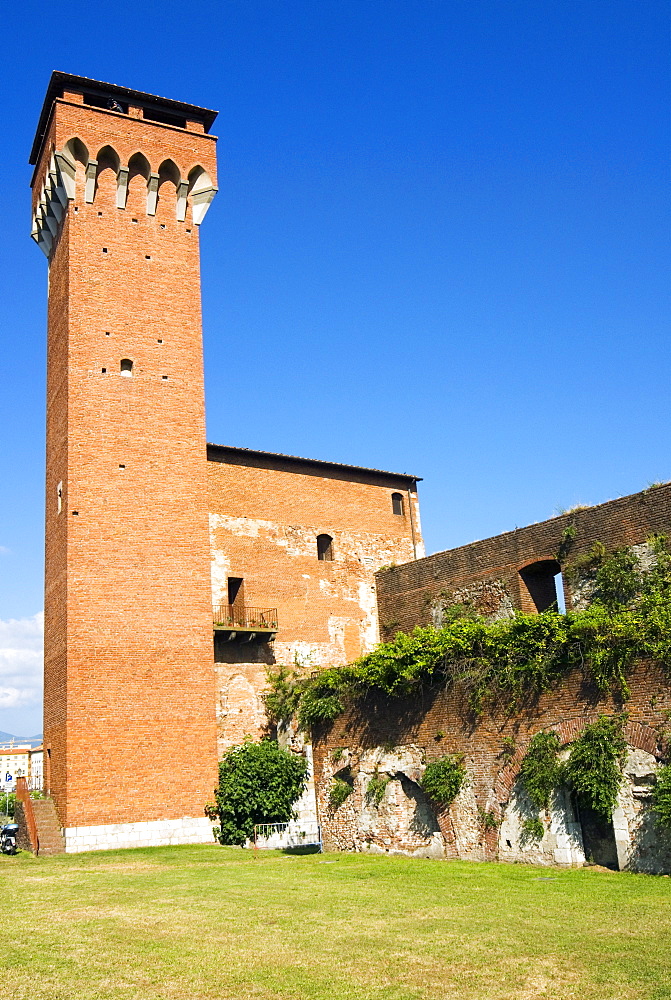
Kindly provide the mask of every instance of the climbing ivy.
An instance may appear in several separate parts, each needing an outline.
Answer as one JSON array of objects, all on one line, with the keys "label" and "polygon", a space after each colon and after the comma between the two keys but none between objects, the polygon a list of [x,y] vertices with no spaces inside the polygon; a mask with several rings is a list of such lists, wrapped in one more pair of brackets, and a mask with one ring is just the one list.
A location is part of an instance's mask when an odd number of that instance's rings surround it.
[{"label": "climbing ivy", "polygon": [[449,806],[460,791],[466,778],[466,769],[462,755],[448,755],[428,764],[421,780],[421,786],[429,798],[443,806]]},{"label": "climbing ivy", "polygon": [[656,814],[656,823],[660,827],[671,831],[671,764],[666,764],[658,770],[656,783],[653,789],[651,807]]},{"label": "climbing ivy", "polygon": [[625,761],[626,743],[623,733],[624,716],[601,716],[597,722],[587,725],[571,746],[570,755],[560,773],[561,780],[574,791],[579,800],[607,819],[612,815],[622,781],[622,769]]},{"label": "climbing ivy", "polygon": [[519,779],[533,805],[539,810],[549,808],[551,793],[561,781],[561,766],[558,759],[558,754],[560,747],[560,742],[556,733],[549,731],[535,734],[522,761],[519,773]]}]

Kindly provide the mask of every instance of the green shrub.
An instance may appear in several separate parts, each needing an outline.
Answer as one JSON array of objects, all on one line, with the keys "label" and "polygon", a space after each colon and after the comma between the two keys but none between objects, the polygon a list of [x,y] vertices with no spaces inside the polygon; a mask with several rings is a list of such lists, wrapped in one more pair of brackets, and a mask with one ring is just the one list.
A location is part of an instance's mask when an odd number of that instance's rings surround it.
[{"label": "green shrub", "polygon": [[334,778],[329,795],[329,804],[332,810],[337,810],[349,796],[353,791],[353,785],[340,778]]},{"label": "green shrub", "polygon": [[539,817],[528,818],[523,822],[521,831],[520,842],[523,846],[530,843],[537,843],[541,841],[545,833],[545,829],[543,824]]},{"label": "green shrub", "polygon": [[12,792],[8,793],[0,793],[0,812],[13,819],[15,813],[16,795]]},{"label": "green shrub", "polygon": [[292,818],[294,805],[300,796],[307,780],[307,764],[305,759],[279,747],[275,741],[263,740],[259,744],[247,739],[244,744],[227,750],[219,766],[219,785],[215,791],[216,805],[208,807],[206,811],[210,818],[219,820],[219,839],[222,844],[243,845],[247,839],[252,838],[255,825],[265,823],[286,823]]},{"label": "green shrub", "polygon": [[667,764],[660,768],[657,774],[657,779],[653,789],[651,807],[656,814],[656,822],[658,826],[664,829],[671,830],[671,764]]},{"label": "green shrub", "polygon": [[466,769],[462,755],[449,755],[428,764],[420,783],[422,788],[429,798],[443,806],[449,806],[462,788],[466,778]]},{"label": "green shrub", "polygon": [[557,734],[553,732],[538,732],[532,739],[520,766],[519,780],[536,809],[548,809],[550,802],[550,795],[560,782],[560,765],[558,759],[560,744]]},{"label": "green shrub", "polygon": [[379,776],[376,771],[369,781],[366,791],[366,799],[370,802],[374,802],[375,806],[379,807],[383,799],[386,788],[391,779],[388,777],[384,778]]},{"label": "green shrub", "polygon": [[569,758],[563,767],[561,776],[581,801],[605,818],[610,818],[617,801],[617,796],[622,780],[622,770],[625,758],[626,744],[623,734],[623,716],[601,716],[597,722],[586,726],[582,733],[572,744]]}]

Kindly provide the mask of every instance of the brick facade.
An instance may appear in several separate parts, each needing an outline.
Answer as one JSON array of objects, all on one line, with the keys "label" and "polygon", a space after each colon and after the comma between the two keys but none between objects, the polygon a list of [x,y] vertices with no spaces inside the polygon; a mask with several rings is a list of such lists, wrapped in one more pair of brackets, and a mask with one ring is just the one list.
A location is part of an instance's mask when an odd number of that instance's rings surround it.
[{"label": "brick facade", "polygon": [[[274,643],[229,641],[222,634],[215,643],[220,751],[249,735],[257,737],[266,725],[262,696],[268,665],[298,665],[306,672],[351,661],[379,641],[374,574],[381,566],[411,560],[423,553],[415,477],[247,450],[210,445],[208,449],[213,604],[226,603],[229,578],[244,579],[244,604],[254,607],[278,609],[278,630]],[[332,539],[331,560],[318,559],[317,537],[326,534]],[[402,513],[394,513],[393,496],[402,496]]]},{"label": "brick facade", "polygon": [[[215,731],[198,233],[203,201],[212,196],[216,175],[215,138],[205,133],[213,113],[54,73],[34,146],[34,237],[49,258],[45,642],[45,745],[48,783],[65,829],[95,828],[99,847],[102,827],[199,819],[216,781]],[[118,111],[104,107],[109,91],[121,104]],[[181,774],[179,795],[175,794],[175,774]],[[172,125],[153,119],[171,116]]]},{"label": "brick facade", "polygon": [[[592,507],[579,509],[545,521],[433,555],[377,574],[376,580],[382,638],[390,638],[397,630],[408,631],[416,625],[435,622],[435,610],[443,595],[451,597],[471,596],[486,614],[504,607],[533,613],[536,606],[519,570],[534,564],[556,562],[568,528],[573,536],[567,547],[566,558],[571,561],[587,553],[595,542],[601,542],[608,548],[642,545],[651,534],[671,534],[671,484],[666,484]],[[564,586],[567,607],[571,607],[574,600],[569,584],[565,579]]]}]

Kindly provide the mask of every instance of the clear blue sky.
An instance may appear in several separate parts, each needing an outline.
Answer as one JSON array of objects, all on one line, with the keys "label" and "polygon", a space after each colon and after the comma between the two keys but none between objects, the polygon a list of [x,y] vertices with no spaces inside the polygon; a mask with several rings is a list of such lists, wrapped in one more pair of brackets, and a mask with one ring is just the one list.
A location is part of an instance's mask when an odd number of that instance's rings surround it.
[{"label": "clear blue sky", "polygon": [[[551,516],[561,507],[602,501],[671,478],[669,446],[669,3],[656,0],[366,0],[229,0],[197,4],[119,2],[105,6],[71,0],[66,7],[12,4],[3,19],[2,177],[1,304],[5,345],[0,388],[3,481],[0,536],[0,620],[28,619],[42,608],[44,371],[46,260],[29,239],[28,153],[50,71],[60,69],[219,109],[220,191],[201,230],[208,438],[218,442],[410,472],[424,477],[421,496],[427,550],[437,551]],[[2,709],[0,675],[0,730],[29,716]]]}]

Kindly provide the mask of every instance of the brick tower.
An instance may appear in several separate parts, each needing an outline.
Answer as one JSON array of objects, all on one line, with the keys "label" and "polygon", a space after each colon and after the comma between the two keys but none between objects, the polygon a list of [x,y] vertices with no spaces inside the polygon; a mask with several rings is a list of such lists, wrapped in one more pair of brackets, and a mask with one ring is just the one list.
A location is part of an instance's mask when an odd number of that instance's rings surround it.
[{"label": "brick tower", "polygon": [[207,134],[216,116],[213,111],[62,73],[52,74],[33,147],[33,237],[49,259],[47,415],[45,651],[45,777],[63,826],[67,850],[212,840],[210,826],[202,811],[216,784],[215,706],[208,536],[198,228],[216,191],[215,138]]}]

